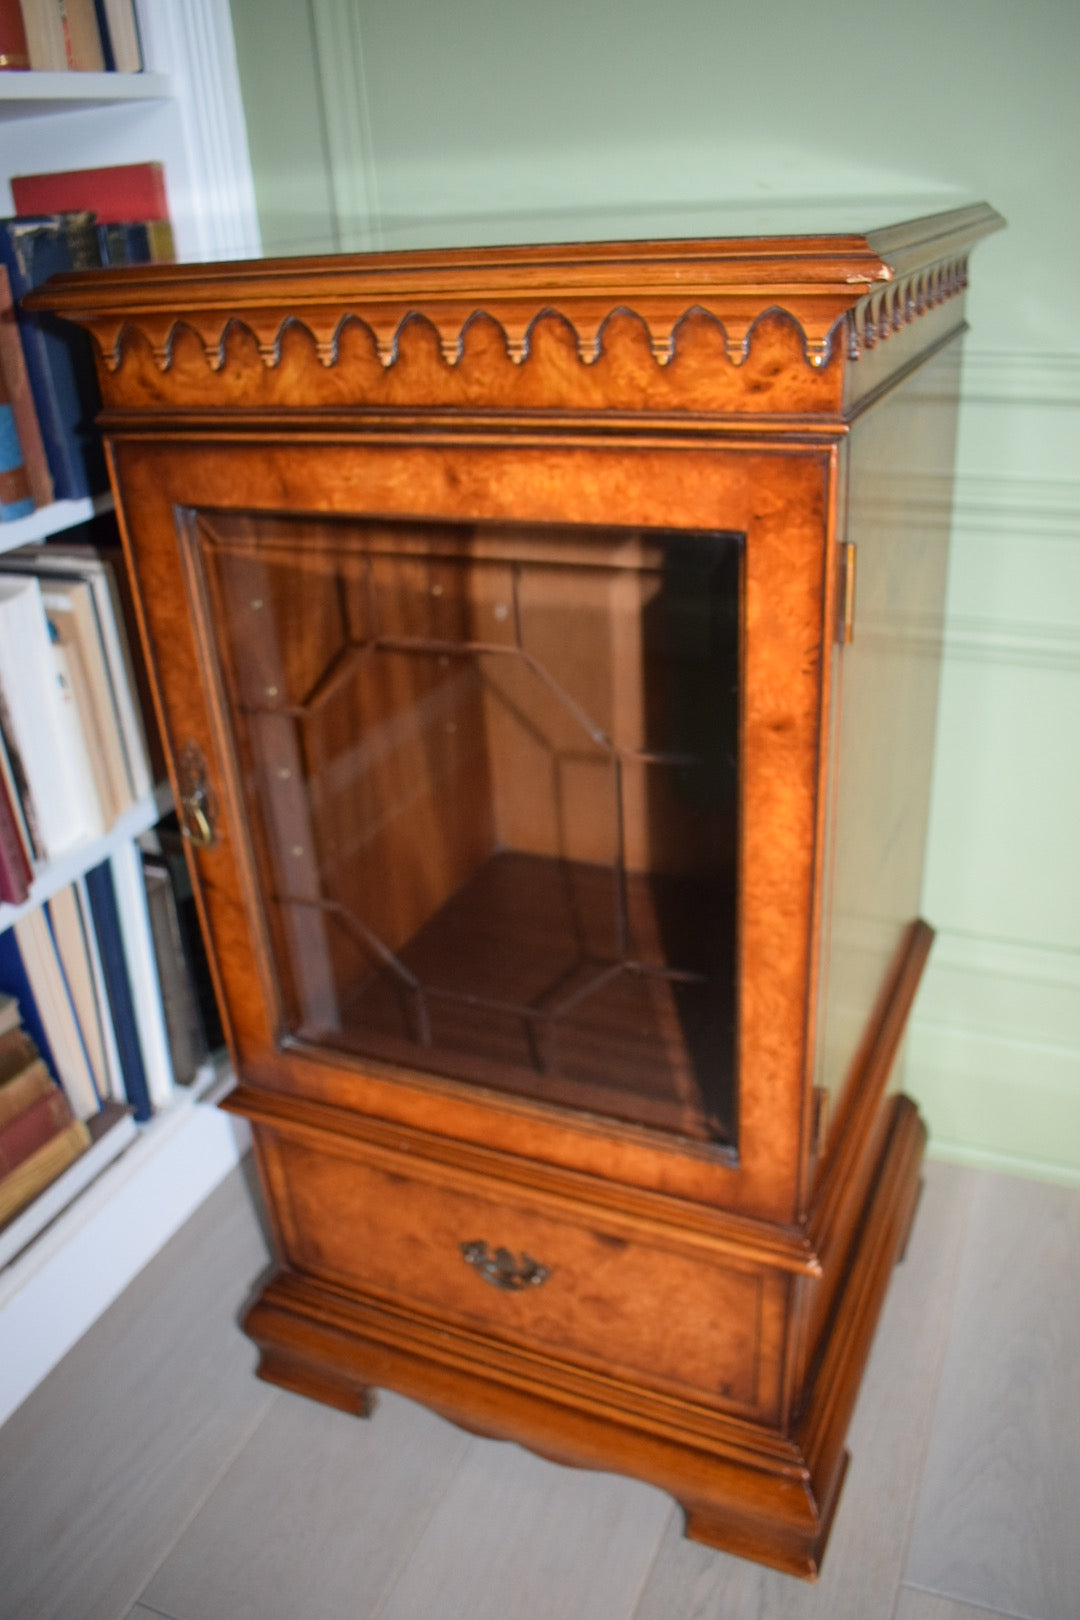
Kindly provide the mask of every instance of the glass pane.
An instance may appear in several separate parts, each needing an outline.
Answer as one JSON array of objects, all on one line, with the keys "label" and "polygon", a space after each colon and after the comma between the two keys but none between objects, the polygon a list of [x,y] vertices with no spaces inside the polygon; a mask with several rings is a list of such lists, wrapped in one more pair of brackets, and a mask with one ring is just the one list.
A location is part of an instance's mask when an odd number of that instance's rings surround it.
[{"label": "glass pane", "polygon": [[253,517],[202,513],[197,518],[288,1030],[302,1039],[706,1140],[734,1140],[734,977],[740,559],[738,537]]}]

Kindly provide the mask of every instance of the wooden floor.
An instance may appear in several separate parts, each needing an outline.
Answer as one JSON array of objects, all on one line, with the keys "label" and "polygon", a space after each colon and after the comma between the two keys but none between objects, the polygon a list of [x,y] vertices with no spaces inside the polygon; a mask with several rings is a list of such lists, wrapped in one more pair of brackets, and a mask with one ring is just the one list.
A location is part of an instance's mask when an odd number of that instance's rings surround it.
[{"label": "wooden floor", "polygon": [[260,1384],[235,1320],[268,1255],[243,1174],[235,1172],[0,1432],[0,1616],[6,1620],[584,1620],[986,1620],[987,1614],[1078,1620],[1080,1592],[1080,1192],[931,1164],[908,1256],[895,1276],[850,1439],[853,1457],[821,1580],[810,1587],[683,1541],[678,1512],[661,1492],[632,1481],[558,1468],[512,1447],[473,1439],[402,1399],[383,1395],[373,1421],[363,1423]]}]

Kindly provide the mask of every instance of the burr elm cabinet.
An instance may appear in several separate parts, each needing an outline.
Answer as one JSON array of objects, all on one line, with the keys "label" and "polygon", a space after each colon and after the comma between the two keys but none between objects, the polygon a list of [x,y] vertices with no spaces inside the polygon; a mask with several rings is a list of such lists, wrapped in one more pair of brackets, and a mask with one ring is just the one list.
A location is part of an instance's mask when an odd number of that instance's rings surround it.
[{"label": "burr elm cabinet", "polygon": [[805,1576],[817,1570],[845,1470],[844,1436],[892,1266],[912,1220],[925,1132],[892,1074],[932,934],[918,916],[947,547],[953,434],[968,252],[998,217],[980,206],[866,234],[440,252],[112,272],[55,279],[37,301],[93,333],[117,502],[238,1084],[227,1105],[250,1119],[280,1266],[245,1318],[266,1378],[359,1414],[378,1385],[403,1391],[477,1432],[515,1439],[559,1461],[632,1473],[674,1494],[693,1537]]}]

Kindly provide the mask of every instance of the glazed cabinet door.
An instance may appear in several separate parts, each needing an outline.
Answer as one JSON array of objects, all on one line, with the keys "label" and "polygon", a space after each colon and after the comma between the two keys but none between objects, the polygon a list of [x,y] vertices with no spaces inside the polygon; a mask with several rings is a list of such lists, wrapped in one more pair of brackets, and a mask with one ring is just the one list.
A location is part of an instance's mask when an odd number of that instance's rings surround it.
[{"label": "glazed cabinet door", "polygon": [[[427,1124],[537,1146],[545,1131],[578,1143],[581,1168],[601,1167],[675,1191],[729,1188],[748,1163],[799,1151],[802,1030],[785,1054],[767,1017],[771,975],[784,968],[785,946],[760,947],[738,883],[773,880],[773,904],[807,912],[814,848],[812,746],[804,784],[766,768],[779,728],[754,728],[753,673],[768,660],[746,644],[746,602],[777,562],[747,529],[741,464],[715,456],[654,456],[652,466],[581,455],[554,499],[527,455],[505,453],[495,464],[506,490],[476,477],[476,461],[447,450],[435,469],[407,450],[213,446],[160,449],[135,442],[114,445],[132,559],[238,1067],[244,1080],[358,1108],[396,1112],[410,1094]],[[822,612],[826,562],[814,507],[799,514],[809,610]],[[789,828],[801,785],[809,811],[799,867],[781,872],[767,817]],[[819,661],[800,700],[807,745],[817,721]],[[596,471],[622,479],[614,499],[596,500]],[[769,1144],[753,1134],[772,1089]],[[748,839],[747,788],[764,803]],[[756,962],[754,986],[744,983],[739,952]],[[799,467],[821,490],[820,466]],[[777,985],[777,1005],[802,1006]]]}]

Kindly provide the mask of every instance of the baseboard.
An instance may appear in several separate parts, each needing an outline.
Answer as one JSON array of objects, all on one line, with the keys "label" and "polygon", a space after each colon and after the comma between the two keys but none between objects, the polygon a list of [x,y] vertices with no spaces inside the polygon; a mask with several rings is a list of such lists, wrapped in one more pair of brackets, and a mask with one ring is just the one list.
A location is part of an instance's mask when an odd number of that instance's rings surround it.
[{"label": "baseboard", "polygon": [[941,932],[908,1039],[904,1082],[929,1124],[932,1153],[958,1162],[1070,1182],[1080,1179],[1080,961],[1075,952]]},{"label": "baseboard", "polygon": [[247,1144],[246,1127],[217,1109],[181,1096],[174,1108],[151,1123],[136,1142],[0,1276],[0,1424],[12,1414],[239,1161]]}]

